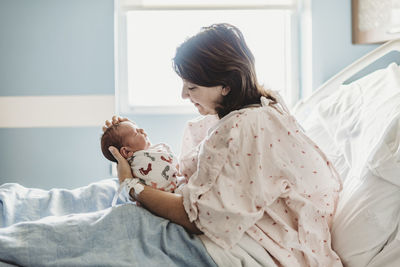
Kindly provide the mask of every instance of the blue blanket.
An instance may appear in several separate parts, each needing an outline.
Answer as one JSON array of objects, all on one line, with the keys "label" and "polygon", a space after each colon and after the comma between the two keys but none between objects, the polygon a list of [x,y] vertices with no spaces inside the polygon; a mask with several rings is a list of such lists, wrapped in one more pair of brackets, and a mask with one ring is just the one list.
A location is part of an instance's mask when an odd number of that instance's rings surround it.
[{"label": "blue blanket", "polygon": [[129,201],[126,193],[120,197],[115,207],[110,207],[114,195],[118,186],[117,179],[108,179],[75,190],[55,189],[49,191],[37,189],[27,188],[17,184],[5,184],[0,187],[0,263],[27,266],[215,266],[214,262],[205,249],[198,237],[189,234],[180,226],[158,217]]}]

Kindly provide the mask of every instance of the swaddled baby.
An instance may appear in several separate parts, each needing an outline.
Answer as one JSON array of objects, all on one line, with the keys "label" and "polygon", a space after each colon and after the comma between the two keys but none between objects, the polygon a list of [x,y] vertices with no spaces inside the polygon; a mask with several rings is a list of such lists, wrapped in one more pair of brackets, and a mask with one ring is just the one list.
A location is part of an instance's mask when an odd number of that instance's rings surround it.
[{"label": "swaddled baby", "polygon": [[127,159],[131,166],[133,175],[138,178],[142,183],[163,191],[174,192],[177,186],[178,165],[176,156],[172,152],[168,145],[164,144],[151,145],[146,133],[143,129],[137,127],[137,125],[130,121],[124,121],[120,123],[110,126],[103,134],[101,138],[101,148],[104,156],[111,161],[117,162],[108,149],[109,145],[117,148],[122,156]]}]

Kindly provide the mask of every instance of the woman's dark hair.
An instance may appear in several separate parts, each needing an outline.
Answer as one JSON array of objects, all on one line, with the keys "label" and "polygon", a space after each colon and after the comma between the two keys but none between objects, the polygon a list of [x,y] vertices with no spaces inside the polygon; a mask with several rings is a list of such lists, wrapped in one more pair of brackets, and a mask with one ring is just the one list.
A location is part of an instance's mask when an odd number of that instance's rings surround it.
[{"label": "woman's dark hair", "polygon": [[260,103],[260,97],[264,96],[276,102],[272,92],[263,88],[257,81],[254,57],[247,45],[240,30],[234,26],[226,23],[214,24],[208,27],[203,27],[199,33],[189,38],[176,49],[176,54],[173,60],[173,67],[175,71],[181,78],[198,85],[208,87],[218,86],[229,87],[230,91],[228,95],[224,96],[222,101],[216,108],[219,118],[223,117],[232,111],[239,109],[247,105]]}]

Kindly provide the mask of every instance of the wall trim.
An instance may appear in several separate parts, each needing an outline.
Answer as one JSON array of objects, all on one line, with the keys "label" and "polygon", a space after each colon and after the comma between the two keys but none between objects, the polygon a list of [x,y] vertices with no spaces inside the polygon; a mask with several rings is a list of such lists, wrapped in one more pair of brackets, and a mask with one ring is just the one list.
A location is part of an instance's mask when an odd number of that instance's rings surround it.
[{"label": "wall trim", "polygon": [[106,119],[110,119],[115,112],[115,99],[114,95],[70,95],[66,96],[10,96],[0,97],[0,128],[21,128],[44,127],[80,127],[99,126],[103,125]]}]

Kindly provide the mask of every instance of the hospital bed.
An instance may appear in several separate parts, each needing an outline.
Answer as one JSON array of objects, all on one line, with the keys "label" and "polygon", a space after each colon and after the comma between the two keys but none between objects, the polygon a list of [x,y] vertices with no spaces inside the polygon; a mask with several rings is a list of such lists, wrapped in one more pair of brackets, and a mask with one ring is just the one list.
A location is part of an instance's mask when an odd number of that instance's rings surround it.
[{"label": "hospital bed", "polygon": [[344,182],[337,212],[332,225],[332,245],[346,266],[400,266],[400,234],[399,230],[400,214],[400,67],[400,40],[395,40],[384,44],[347,67],[324,84],[308,98],[299,102],[294,109],[294,114],[306,132],[328,156],[340,174]]},{"label": "hospital bed", "polygon": [[[355,267],[400,266],[400,82],[400,39],[383,45],[349,66],[328,81],[307,99],[300,101],[294,109],[294,114],[305,131],[329,157],[344,181],[339,203],[332,225],[332,245],[346,266]],[[135,209],[122,204],[111,209],[110,205],[118,184],[117,179],[109,179],[73,190],[56,189],[49,191],[25,188],[16,184],[1,185],[0,198],[0,266],[41,266],[45,265],[72,266],[80,265],[151,266],[157,264],[172,266],[209,266],[212,262],[199,241],[187,236],[182,228],[151,217],[145,209]],[[140,233],[146,228],[153,234],[149,236]],[[126,203],[128,195],[119,199],[120,204]],[[33,224],[28,220],[37,220]],[[153,255],[154,250],[161,250]],[[58,215],[52,218],[48,215]]]}]

